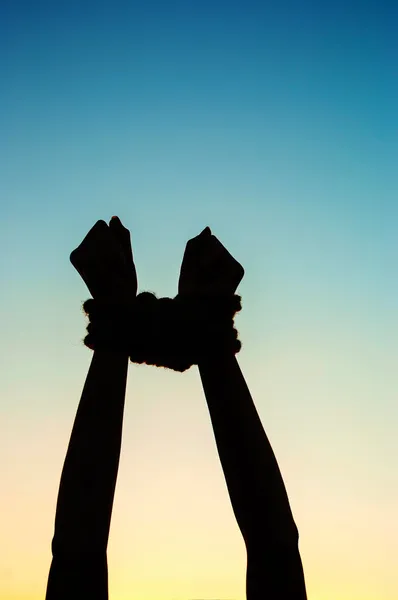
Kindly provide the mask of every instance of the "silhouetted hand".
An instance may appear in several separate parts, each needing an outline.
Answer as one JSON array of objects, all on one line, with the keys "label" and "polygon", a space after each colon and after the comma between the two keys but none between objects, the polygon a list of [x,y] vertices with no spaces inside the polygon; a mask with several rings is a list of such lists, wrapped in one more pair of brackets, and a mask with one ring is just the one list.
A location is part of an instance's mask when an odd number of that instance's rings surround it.
[{"label": "silhouetted hand", "polygon": [[108,226],[103,220],[99,220],[91,229],[82,242],[70,255],[71,262],[85,282],[93,298],[111,300],[128,301],[136,296],[137,290],[137,280],[136,271],[133,259],[129,230],[124,227],[118,217],[112,217]]},{"label": "silhouetted hand", "polygon": [[222,294],[233,295],[244,275],[244,270],[242,266],[227,250],[211,232],[210,228],[206,227],[199,235],[191,239],[187,243],[181,267],[178,289],[178,293],[182,295],[196,294],[207,295]]}]

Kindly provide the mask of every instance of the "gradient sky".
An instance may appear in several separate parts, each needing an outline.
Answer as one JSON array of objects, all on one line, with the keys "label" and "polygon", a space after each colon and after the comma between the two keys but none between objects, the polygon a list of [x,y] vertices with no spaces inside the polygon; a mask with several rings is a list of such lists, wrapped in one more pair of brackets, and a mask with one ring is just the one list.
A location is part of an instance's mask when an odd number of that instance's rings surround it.
[{"label": "gradient sky", "polygon": [[[244,345],[239,360],[282,470],[300,533],[300,545],[310,600],[396,600],[398,596],[398,442],[397,353],[398,347],[397,204],[398,114],[398,11],[396,2],[291,2],[233,1],[3,0],[0,10],[1,141],[0,300],[0,468],[2,487],[0,498],[0,600],[38,600],[44,598],[59,476],[91,353],[81,344],[85,326],[80,304],[89,294],[67,258],[96,220],[118,214],[132,233],[140,289],[175,296],[180,263],[186,241],[208,225],[247,270],[242,284],[243,310],[236,322]],[[131,365],[122,453],[109,546],[110,600],[245,599],[245,550],[228,498],[197,370],[182,375]]]}]

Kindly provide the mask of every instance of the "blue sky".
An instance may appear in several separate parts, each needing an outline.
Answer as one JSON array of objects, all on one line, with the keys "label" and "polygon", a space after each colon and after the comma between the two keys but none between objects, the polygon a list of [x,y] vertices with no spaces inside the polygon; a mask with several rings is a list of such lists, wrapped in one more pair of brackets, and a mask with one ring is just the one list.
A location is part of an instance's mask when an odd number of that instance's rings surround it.
[{"label": "blue sky", "polygon": [[[27,477],[27,491],[39,504],[55,502],[59,473],[90,354],[81,345],[85,327],[79,304],[88,295],[67,257],[96,220],[118,214],[131,230],[140,288],[174,296],[185,242],[208,224],[246,269],[241,289],[244,307],[238,323],[243,345],[240,361],[283,470],[301,534],[304,566],[314,600],[393,600],[398,592],[393,581],[381,590],[376,582],[390,580],[390,564],[378,565],[376,548],[390,556],[395,543],[389,518],[398,499],[396,426],[397,284],[398,156],[397,6],[394,2],[337,3],[291,2],[63,2],[2,2],[0,10],[0,115],[1,289],[1,408],[9,494],[2,510],[15,525],[23,521],[24,505],[14,509],[21,478]],[[220,473],[205,415],[181,408],[184,396],[203,403],[194,373],[183,377],[133,369],[137,390],[158,417],[145,420],[147,428],[166,421],[178,439],[172,416],[182,410],[182,423],[195,428],[203,473]],[[242,582],[226,571],[209,596],[204,581],[212,566],[202,557],[203,572],[193,590],[181,580],[182,597],[242,597]],[[147,598],[178,598],[178,590],[160,596],[149,580],[132,582],[126,574],[117,573],[112,597]],[[41,518],[40,561],[29,585],[40,596],[47,567],[53,515]],[[117,550],[122,544],[126,513],[121,507],[115,517],[115,564],[124,564]],[[329,529],[337,547],[335,558],[319,550],[316,531]],[[37,598],[23,591],[23,581],[15,575],[3,597]],[[125,452],[144,450],[145,440],[133,441],[132,423],[126,421]],[[37,461],[38,482],[28,479],[23,449]],[[347,575],[342,544],[354,555],[361,545],[361,557]],[[121,496],[127,505],[135,500],[130,482],[121,476]],[[358,542],[364,521],[371,523],[370,547]],[[218,511],[229,510],[221,478]],[[148,459],[153,472],[160,474],[153,448]],[[167,394],[169,406],[154,399],[156,390]],[[352,523],[352,540],[346,540],[347,522]],[[181,457],[181,448],[174,448],[173,461]],[[184,478],[175,485],[183,495]],[[12,463],[18,465],[14,474],[7,466]],[[369,572],[366,583],[358,573]]]}]

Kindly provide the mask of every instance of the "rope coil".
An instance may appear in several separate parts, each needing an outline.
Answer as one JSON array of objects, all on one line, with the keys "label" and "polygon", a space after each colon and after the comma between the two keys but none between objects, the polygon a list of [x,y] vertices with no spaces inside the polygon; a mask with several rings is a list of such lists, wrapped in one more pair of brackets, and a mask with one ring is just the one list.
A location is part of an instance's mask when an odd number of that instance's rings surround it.
[{"label": "rope coil", "polygon": [[84,344],[91,349],[122,350],[127,352],[131,362],[168,368],[176,371],[183,372],[199,362],[203,357],[222,350],[235,354],[242,348],[234,324],[234,317],[241,309],[241,297],[237,295],[211,297],[207,296],[186,296],[178,295],[174,298],[157,298],[155,294],[148,292],[142,292],[129,304],[111,303],[89,298],[83,305],[83,309],[89,319]]}]

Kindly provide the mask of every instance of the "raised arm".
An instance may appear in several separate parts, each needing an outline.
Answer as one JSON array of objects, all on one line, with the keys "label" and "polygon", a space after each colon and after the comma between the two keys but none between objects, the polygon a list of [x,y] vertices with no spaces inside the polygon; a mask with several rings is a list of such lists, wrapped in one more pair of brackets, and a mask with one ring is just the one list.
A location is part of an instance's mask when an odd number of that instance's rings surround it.
[{"label": "raised arm", "polygon": [[[79,404],[62,473],[57,504],[54,535],[52,546],[53,557],[48,580],[46,600],[83,599],[106,600],[108,596],[106,553],[120,453],[124,404],[128,363],[127,353],[115,352],[110,353],[102,350],[94,353]],[[109,228],[102,220],[96,224],[79,247],[71,256],[71,260],[86,282],[93,296],[98,298],[125,299],[136,294],[136,278],[128,232],[118,220],[112,220]],[[119,243],[123,247],[123,258],[121,258]],[[126,257],[132,256],[127,266]]]},{"label": "raised arm", "polygon": [[54,538],[52,544],[53,557],[48,582],[46,600],[66,600],[72,598],[89,598],[104,600],[108,598],[107,560],[106,555],[113,501],[119,461],[128,359],[127,355],[96,351],[93,356],[77,412],[62,473],[57,503]]},{"label": "raised arm", "polygon": [[234,513],[245,542],[248,556],[247,575],[247,600],[267,599],[274,600],[304,600],[306,596],[304,578],[298,547],[298,531],[292,515],[286,491],[276,459],[262,425],[251,396],[235,356],[222,355],[210,360],[204,359],[198,366],[210,415],[218,451]]},{"label": "raised arm", "polygon": [[[210,415],[218,451],[234,513],[245,542],[248,560],[247,567],[247,600],[304,600],[306,596],[304,577],[298,546],[298,531],[293,518],[283,480],[275,457],[258,415],[253,401],[235,356],[225,353],[202,358],[199,364],[199,371]],[[243,276],[243,269],[210,232],[206,230],[188,243],[182,266],[179,293],[233,294]]]}]

